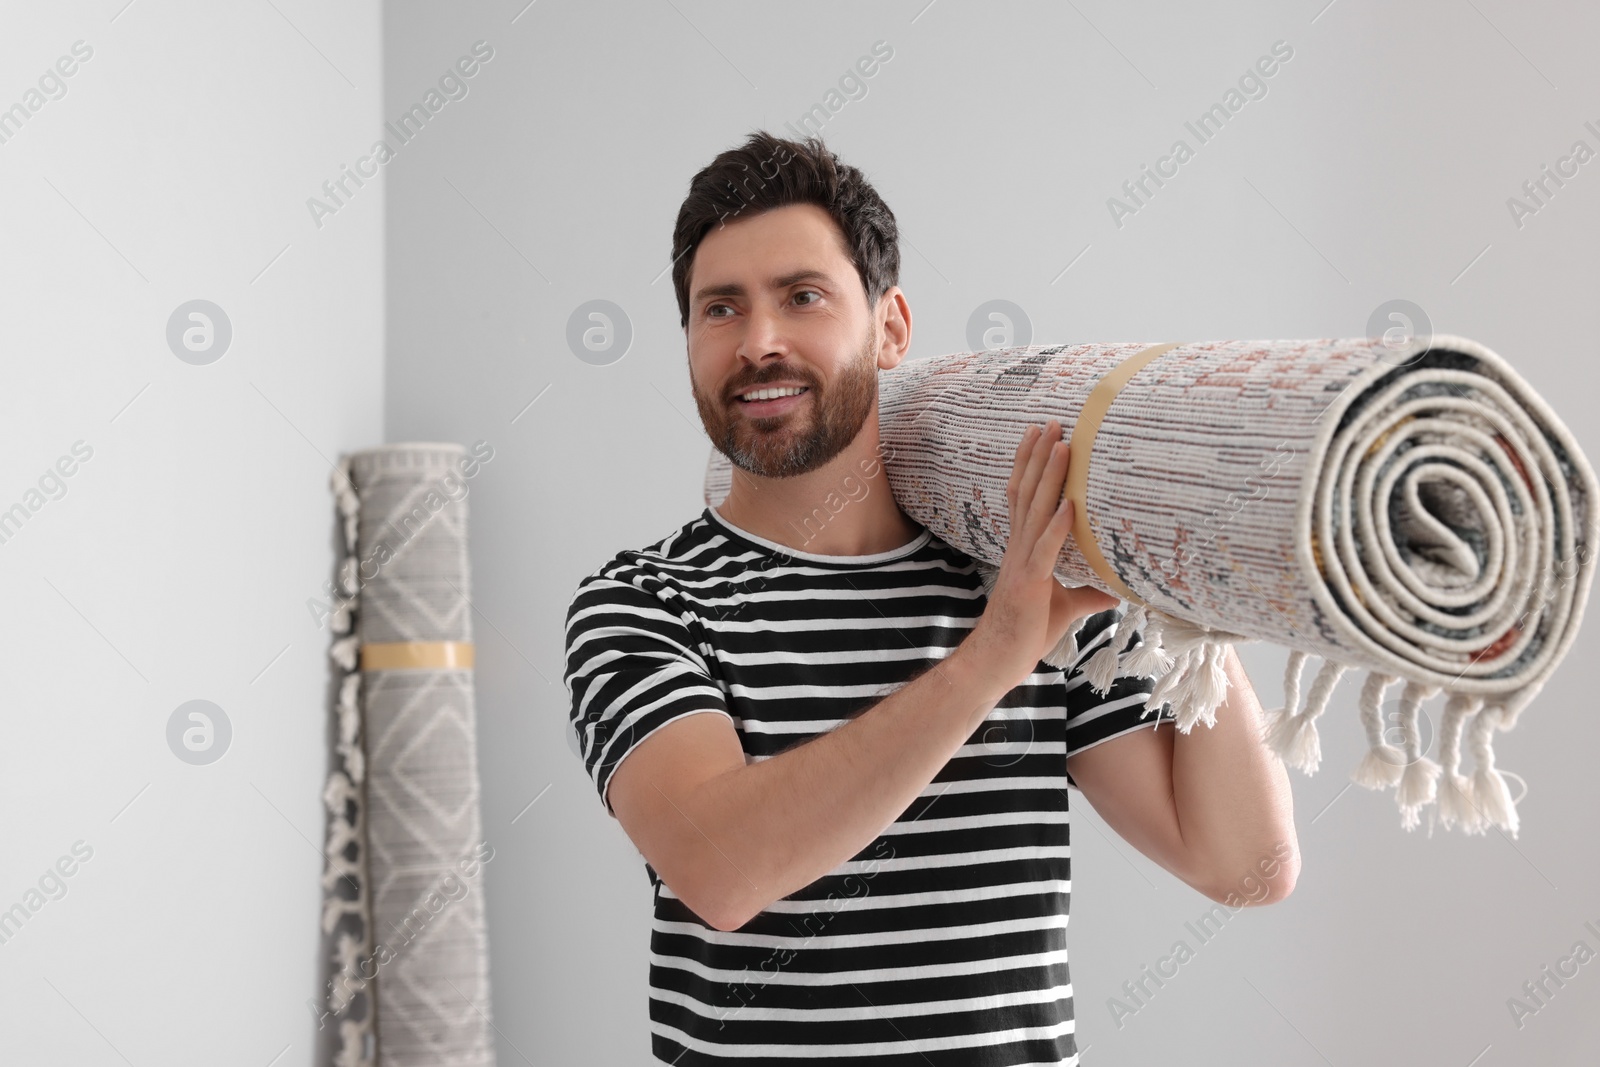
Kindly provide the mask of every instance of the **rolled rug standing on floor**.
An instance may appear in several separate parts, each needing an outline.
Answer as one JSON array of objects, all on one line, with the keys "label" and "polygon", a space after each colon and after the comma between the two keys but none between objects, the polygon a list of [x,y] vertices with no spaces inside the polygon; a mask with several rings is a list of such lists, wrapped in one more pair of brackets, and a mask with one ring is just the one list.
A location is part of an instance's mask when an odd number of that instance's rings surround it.
[{"label": "rolled rug standing on floor", "polygon": [[[1415,828],[1422,808],[1438,799],[1440,821],[1473,832],[1518,826],[1515,805],[1492,756],[1492,732],[1509,728],[1565,655],[1575,637],[1593,576],[1597,494],[1595,474],[1566,427],[1504,360],[1475,341],[1436,334],[1393,347],[1382,339],[1090,344],[962,353],[907,361],[879,377],[880,439],[888,485],[904,512],[979,562],[989,588],[1009,538],[1006,491],[1017,445],[1026,426],[1059,418],[1073,445],[1066,492],[1076,503],[1075,529],[1055,571],[1064,584],[1100,587],[1130,603],[1120,628],[1146,636],[1140,648],[1118,659],[1125,640],[1112,642],[1085,665],[1092,684],[1104,689],[1119,672],[1159,677],[1149,705],[1173,704],[1179,730],[1210,722],[1227,689],[1222,663],[1228,643],[1258,638],[1291,648],[1284,707],[1273,712],[1268,741],[1288,764],[1313,773],[1321,757],[1315,725],[1342,673],[1354,667],[1369,671],[1359,702],[1371,750],[1352,776],[1371,789],[1395,784],[1404,826]],[[1417,720],[1422,702],[1442,690],[1448,694],[1439,736],[1442,765],[1422,755]],[[731,464],[714,449],[705,476],[705,501],[719,503],[730,487]],[[1399,683],[1400,747],[1389,743],[1378,714],[1388,689]],[[1324,661],[1301,698],[1301,669],[1310,654]],[[1071,633],[1049,658],[1060,666],[1076,651]],[[1463,741],[1477,760],[1473,776],[1460,773]],[[825,522],[832,509],[821,500],[809,517]]]},{"label": "rolled rug standing on floor", "polygon": [[[363,917],[363,936],[341,937],[337,960],[345,984],[367,996],[366,1018],[341,1021],[340,1067],[370,1063],[375,1022],[377,1061],[389,1067],[494,1067],[482,868],[494,852],[482,838],[477,766],[466,491],[478,461],[457,444],[400,444],[355,453],[343,458],[331,481],[345,520],[346,547],[338,584],[346,598],[334,620],[336,632],[355,630],[335,643],[332,654],[349,673],[340,689],[338,750],[344,764],[331,774],[325,798],[334,817],[329,850],[327,932],[346,911]],[[363,876],[360,895],[339,894],[337,883]],[[365,863],[341,855],[352,841]]]}]

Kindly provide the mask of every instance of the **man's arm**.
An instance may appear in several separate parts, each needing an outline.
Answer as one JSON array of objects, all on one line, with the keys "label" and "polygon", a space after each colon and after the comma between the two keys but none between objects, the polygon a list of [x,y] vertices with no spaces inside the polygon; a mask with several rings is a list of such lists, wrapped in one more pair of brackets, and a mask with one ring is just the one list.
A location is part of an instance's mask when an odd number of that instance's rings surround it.
[{"label": "man's arm", "polygon": [[863,850],[916,799],[1009,689],[975,668],[971,658],[981,652],[969,639],[932,668],[838,728],[749,766],[733,727],[723,715],[695,714],[669,724],[642,742],[616,769],[609,783],[609,800],[624,829],[659,875],[691,910],[718,930],[735,930],[772,902],[803,888]]},{"label": "man's arm", "polygon": [[1095,810],[1119,835],[1165,869],[1210,898],[1228,904],[1244,895],[1239,888],[1261,878],[1263,857],[1276,856],[1267,895],[1253,903],[1272,903],[1290,895],[1300,866],[1289,781],[1285,768],[1261,739],[1263,725],[1261,705],[1233,649],[1225,659],[1230,688],[1211,728],[1199,723],[1188,735],[1169,728],[1139,729],[1072,755],[1067,761],[1071,776]]},{"label": "man's arm", "polygon": [[734,727],[720,715],[692,714],[662,727],[639,743],[610,775],[607,798],[623,827],[659,876],[690,909],[717,929],[737,929],[770,903],[805,887],[863,850],[918,797],[1006,693],[1029,676],[1074,620],[1109,607],[1116,599],[1090,588],[1067,589],[1051,576],[1074,517],[1062,491],[1070,453],[1054,420],[1039,434],[1031,427],[1019,443],[1007,492],[1011,529],[1008,544],[983,614],[959,646],[928,671],[838,728],[763,761],[747,766]]}]

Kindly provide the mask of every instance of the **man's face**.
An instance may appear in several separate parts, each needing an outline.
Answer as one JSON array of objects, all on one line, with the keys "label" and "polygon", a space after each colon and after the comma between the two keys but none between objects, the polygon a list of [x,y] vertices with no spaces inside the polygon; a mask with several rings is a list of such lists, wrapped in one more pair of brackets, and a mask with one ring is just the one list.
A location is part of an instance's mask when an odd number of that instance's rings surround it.
[{"label": "man's face", "polygon": [[[797,203],[711,229],[698,247],[690,274],[689,320],[686,330],[692,386],[697,407],[710,440],[741,470],[766,478],[793,477],[822,467],[855,440],[877,401],[878,335],[859,276],[842,248],[838,229],[826,211],[813,204]],[[805,392],[776,400],[749,402],[740,397],[754,388],[799,385]]]}]

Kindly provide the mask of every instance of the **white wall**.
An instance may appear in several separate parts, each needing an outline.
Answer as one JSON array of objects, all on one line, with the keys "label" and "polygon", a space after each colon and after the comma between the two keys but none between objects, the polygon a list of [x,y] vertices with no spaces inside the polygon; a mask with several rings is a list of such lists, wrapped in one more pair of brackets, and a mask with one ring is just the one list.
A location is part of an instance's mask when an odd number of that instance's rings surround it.
[{"label": "white wall", "polygon": [[[305,201],[367,150],[381,123],[380,25],[375,1],[333,7],[296,0],[244,4],[112,0],[108,3],[6,4],[0,20],[0,108],[19,102],[78,40],[93,53],[0,146],[0,506],[41,504],[0,547],[0,634],[5,742],[0,748],[0,910],[35,899],[41,905],[0,947],[0,1063],[311,1065],[316,1028],[305,1002],[317,992],[328,640],[305,607],[334,566],[334,528],[327,461],[381,440],[383,182],[372,180],[318,228]],[[182,763],[167,746],[168,717],[195,698],[219,705],[233,727],[226,754],[207,766]],[[168,316],[193,298],[220,305],[232,326],[230,347],[207,366],[180,361],[166,342]],[[76,441],[92,452],[55,499],[27,494]],[[27,895],[65,855],[64,896]]]}]

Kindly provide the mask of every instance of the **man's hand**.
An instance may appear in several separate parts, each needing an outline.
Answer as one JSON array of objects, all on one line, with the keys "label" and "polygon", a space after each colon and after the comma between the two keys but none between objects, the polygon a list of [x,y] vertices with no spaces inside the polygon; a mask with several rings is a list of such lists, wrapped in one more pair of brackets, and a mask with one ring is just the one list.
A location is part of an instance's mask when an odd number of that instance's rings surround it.
[{"label": "man's hand", "polygon": [[1089,587],[1065,588],[1052,573],[1074,521],[1073,504],[1063,496],[1070,446],[1063,440],[1059,421],[1051,419],[1042,433],[1030,425],[1019,444],[1007,491],[1011,536],[985,610],[966,641],[984,650],[980,661],[1007,685],[1017,685],[1060,640],[1076,619],[1115,607],[1119,598]]}]

